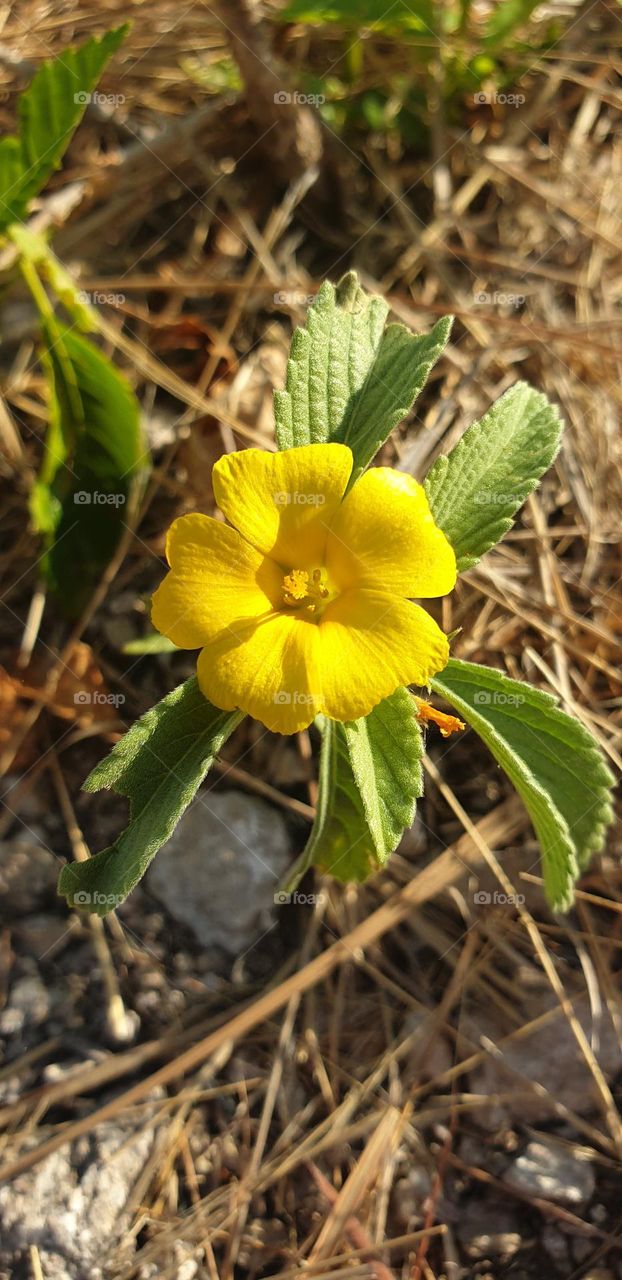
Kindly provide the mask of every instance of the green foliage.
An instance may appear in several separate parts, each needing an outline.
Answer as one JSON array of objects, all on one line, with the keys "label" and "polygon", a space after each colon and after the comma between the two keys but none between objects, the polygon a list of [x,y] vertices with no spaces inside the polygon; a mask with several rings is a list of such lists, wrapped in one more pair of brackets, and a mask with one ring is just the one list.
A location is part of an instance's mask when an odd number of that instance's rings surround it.
[{"label": "green foliage", "polygon": [[25,216],[29,203],[42,189],[52,172],[60,166],[62,157],[85,111],[92,92],[105,66],[124,38],[129,27],[123,25],[99,38],[94,38],[77,48],[66,49],[60,57],[43,63],[19,101],[19,133],[4,137],[0,142],[0,231]]},{"label": "green foliage", "polygon": [[153,632],[144,636],[128,642],[122,646],[122,653],[129,655],[150,655],[175,652],[179,651],[177,646],[171,640],[157,632]]},{"label": "green foliage", "polygon": [[385,325],[389,306],[379,297],[366,295],[351,271],[335,287],[326,281],[308,312],[306,327],[297,329],[292,339],[285,390],[275,392],[276,435],[279,448],[326,441],[346,443],[354,454],[353,482],[410,409],[447,342],[451,327],[451,317],[443,317],[428,335],[414,335],[401,324]]},{"label": "green foliage", "polygon": [[424,482],[434,519],[443,530],[455,550],[459,572],[473,566],[485,552],[497,543],[512,526],[515,514],[553,461],[559,449],[562,427],[557,410],[545,397],[520,381],[507,391],[492,407],[483,419],[469,428],[449,455],[439,457]]},{"label": "green foliage", "polygon": [[239,713],[223,712],[212,706],[201,694],[195,677],[177,688],[136,722],[86,780],[85,790],[93,792],[106,787],[130,799],[130,816],[128,825],[114,844],[86,861],[65,866],[59,879],[59,891],[73,905],[102,916],[121,903],[139,881],[156,852],[169,837],[226,740],[243,717]]},{"label": "green foliage", "polygon": [[380,31],[386,34],[411,31],[427,35],[435,29],[435,7],[430,0],[410,0],[409,4],[399,0],[393,5],[387,5],[384,0],[291,0],[278,15],[283,21],[306,23],[310,25],[338,24],[349,29],[362,27]]},{"label": "green foliage", "polygon": [[[366,134],[369,130],[399,134],[407,145],[423,155],[430,151],[430,118],[441,96],[444,116],[452,125],[469,126],[468,111],[483,108],[472,96],[481,90],[496,92],[513,87],[560,36],[563,30],[544,12],[538,16],[536,0],[496,0],[484,22],[478,9],[467,0],[452,0],[442,5],[422,0],[400,0],[388,5],[382,0],[291,0],[275,14],[275,20],[303,24],[313,29],[313,37],[319,44],[326,28],[331,40],[331,74],[315,85],[313,91],[324,95],[327,101],[318,109],[328,125],[341,132]],[[339,60],[332,55],[336,30],[343,36],[343,54]]]},{"label": "green foliage", "polygon": [[528,810],[540,843],[546,896],[555,910],[567,910],[572,904],[576,877],[588,865],[591,855],[602,847],[606,827],[613,817],[609,792],[614,780],[598,746],[583,725],[560,710],[553,696],[511,679],[499,671],[452,658],[443,672],[432,679],[432,688],[447,699],[479,734],[512,782]]},{"label": "green foliage", "polygon": [[415,815],[416,801],[423,793],[423,776],[421,762],[423,751],[423,741],[412,697],[407,690],[400,688],[377,705],[367,717],[343,724],[352,771],[362,800],[366,818],[374,843],[378,864],[383,865],[397,846],[404,830],[412,825]]},{"label": "green foliage", "polygon": [[319,717],[323,735],[316,819],[297,874],[310,865],[316,865],[342,882],[363,881],[386,862],[398,844],[403,832],[414,820],[416,800],[422,793],[422,737],[411,696],[404,688],[382,701],[366,718],[342,724]]},{"label": "green foliage", "polygon": [[138,404],[127,382],[93,344],[79,334],[49,318],[43,321],[43,344],[42,361],[48,380],[50,416],[42,467],[32,495],[31,509],[36,528],[45,535],[48,548],[43,567],[47,578],[64,611],[70,616],[79,614],[115,549],[127,517],[127,506],[138,476],[145,463],[141,440]]},{"label": "green foliage", "polygon": [[[400,325],[385,326],[388,309],[382,298],[366,296],[352,272],[335,287],[324,284],[303,328],[293,336],[285,390],[274,395],[279,448],[316,441],[343,441],[351,447],[359,474],[409,407],[448,339],[451,320],[440,320],[430,336],[415,337]],[[575,879],[601,844],[611,813],[609,792],[613,779],[589,731],[559,709],[554,698],[487,668],[453,659],[430,683],[482,737],[525,801],[541,845],[546,892],[555,909],[569,908]],[[109,787],[130,798],[130,822],[114,846],[62,872],[60,887],[71,902],[102,914],[131,890],[195,793],[223,742],[243,717],[211,707],[193,679],[168,696],[137,723],[87,781],[87,790]],[[422,794],[422,738],[412,697],[400,688],[359,721],[342,723],[319,717],[323,737],[317,811],[309,842],[284,887],[292,888],[312,863],[342,881],[363,880],[384,865],[414,817],[416,799]],[[35,269],[50,270],[31,253],[23,266],[42,315],[52,399],[51,427],[36,499],[40,527],[52,537],[57,566],[67,575],[81,547],[73,545],[74,529],[63,524],[78,482],[118,483],[120,471],[130,476],[138,462],[135,409],[129,391],[86,340],[58,326]],[[425,482],[433,514],[454,547],[460,569],[470,566],[510,528],[514,514],[557,453],[561,428],[556,410],[538,393],[520,382],[468,431],[449,456],[438,460]],[[167,651],[170,644],[149,636],[126,647],[135,653]]]}]

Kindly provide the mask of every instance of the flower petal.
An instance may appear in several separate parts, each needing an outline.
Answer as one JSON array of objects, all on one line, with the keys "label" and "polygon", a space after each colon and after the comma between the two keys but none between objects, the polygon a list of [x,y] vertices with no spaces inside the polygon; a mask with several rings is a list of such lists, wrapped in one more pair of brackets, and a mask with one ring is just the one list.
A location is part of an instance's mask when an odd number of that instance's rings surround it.
[{"label": "flower petal", "polygon": [[247,619],[270,613],[281,597],[282,571],[247,543],[237,531],[210,517],[198,513],[183,516],[173,522],[168,534],[166,552],[171,569],[153,596],[151,616],[154,626],[181,648],[198,648],[224,629],[230,628],[233,633]]},{"label": "flower petal", "polygon": [[327,528],[336,512],[349,480],[353,462],[352,453],[346,446],[336,443],[307,445],[273,454],[253,448],[222,456],[213,468],[212,479],[216,501],[228,520],[256,547],[287,568],[310,569],[322,564],[327,535]]},{"label": "flower petal", "polygon": [[211,702],[224,710],[241,709],[275,732],[291,734],[308,726],[320,708],[319,687],[316,674],[319,631],[316,624],[281,613],[259,622],[251,620],[233,634],[227,630],[202,650],[198,660],[197,673],[200,689]]},{"label": "flower petal", "polygon": [[456,562],[453,550],[445,535],[434,523],[425,491],[412,477],[390,468],[380,467],[369,470],[355,483],[336,514],[331,526],[327,547],[327,569],[334,582],[344,590],[356,584],[409,597],[429,598],[444,595],[453,589],[456,579]]},{"label": "flower petal", "polygon": [[353,720],[368,714],[377,703],[405,684],[426,685],[431,677],[446,665],[450,653],[447,638],[432,618],[420,607],[403,598],[384,592],[356,589],[343,594],[328,606],[319,625],[320,641],[319,655],[322,699],[321,710],[332,719]]}]

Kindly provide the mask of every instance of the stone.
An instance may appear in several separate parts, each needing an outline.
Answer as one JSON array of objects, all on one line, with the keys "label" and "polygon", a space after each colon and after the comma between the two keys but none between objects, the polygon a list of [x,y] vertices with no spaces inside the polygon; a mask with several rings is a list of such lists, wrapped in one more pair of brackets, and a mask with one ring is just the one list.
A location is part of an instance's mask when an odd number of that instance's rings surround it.
[{"label": "stone", "polygon": [[529,1143],[521,1156],[512,1163],[502,1177],[507,1184],[535,1196],[575,1208],[584,1206],[593,1196],[596,1184],[595,1176],[592,1164],[552,1141],[541,1139]]},{"label": "stone", "polygon": [[44,1023],[50,1010],[50,997],[47,989],[38,976],[27,976],[17,979],[12,985],[6,1007],[0,1014],[0,1035],[17,1035],[29,1029],[35,1028]]},{"label": "stone", "polygon": [[13,840],[0,843],[0,895],[7,918],[23,915],[32,911],[47,898],[54,899],[61,862],[52,852],[38,843],[26,833]]},{"label": "stone", "polygon": [[[553,993],[544,991],[530,993],[528,1019],[533,1021],[549,1010],[556,1009],[557,1013],[529,1034],[505,1044],[500,1044],[509,1029],[492,1008],[479,1011],[476,1019],[471,1013],[462,1018],[461,1031],[475,1047],[487,1040],[500,1047],[499,1057],[490,1055],[470,1073],[471,1092],[483,1098],[482,1108],[471,1113],[475,1123],[490,1132],[513,1123],[538,1124],[559,1115],[558,1103],[579,1115],[587,1115],[599,1110],[599,1101],[593,1076]],[[606,1078],[611,1081],[620,1069],[621,1060],[618,1036],[606,1012],[598,1026],[597,1059]],[[576,1000],[575,1013],[589,1041],[593,1038],[594,1027],[589,1011],[584,1002]],[[544,1087],[548,1095],[529,1088],[529,1080]],[[494,1103],[495,1095],[504,1095],[502,1102]],[[515,1072],[525,1078],[524,1086]]]},{"label": "stone", "polygon": [[143,1169],[153,1144],[154,1132],[148,1126],[136,1132],[111,1124],[97,1128],[86,1144],[86,1151],[65,1147],[49,1156],[0,1190],[0,1264],[13,1264],[16,1273],[27,1266],[30,1247],[36,1246],[40,1254],[44,1276],[57,1280],[100,1280],[105,1258],[121,1239],[127,1224],[125,1206],[134,1183]]},{"label": "stone", "polygon": [[460,1210],[456,1225],[456,1233],[468,1256],[473,1259],[491,1258],[501,1262],[508,1261],[518,1252],[523,1242],[520,1226],[520,1211],[497,1198],[479,1196],[468,1201]]},{"label": "stone", "polygon": [[280,879],[290,863],[290,848],[286,825],[279,812],[262,800],[238,791],[214,792],[207,790],[201,794],[185,813],[171,838],[158,854],[147,875],[147,886],[175,920],[191,929],[204,947],[220,947],[231,955],[238,955],[253,945],[270,927],[274,919],[274,896]]}]

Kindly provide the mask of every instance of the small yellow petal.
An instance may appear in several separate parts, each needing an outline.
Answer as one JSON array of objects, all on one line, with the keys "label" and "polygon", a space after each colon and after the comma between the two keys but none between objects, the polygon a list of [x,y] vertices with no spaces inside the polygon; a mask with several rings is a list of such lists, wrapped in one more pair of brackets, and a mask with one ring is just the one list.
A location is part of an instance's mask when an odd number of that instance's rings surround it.
[{"label": "small yellow petal", "polygon": [[171,569],[153,596],[152,619],[154,626],[181,648],[199,648],[226,627],[234,632],[245,620],[269,613],[281,598],[281,570],[247,543],[237,531],[207,516],[198,513],[180,517],[170,528],[167,540],[167,556]]},{"label": "small yellow petal", "polygon": [[443,532],[435,525],[424,489],[410,476],[390,468],[381,467],[368,470],[353,486],[333,520],[327,546],[327,568],[332,579],[344,590],[355,584],[408,597],[428,598],[444,595],[453,589],[456,579],[456,562],[453,550]]},{"label": "small yellow petal", "polygon": [[334,443],[303,446],[274,454],[255,449],[249,449],[225,455],[213,467],[212,478],[216,501],[228,520],[257,548],[287,568],[312,569],[323,563],[328,527],[344,494],[352,468],[352,453],[346,446]]},{"label": "small yellow petal", "polygon": [[345,593],[328,605],[319,625],[322,711],[335,720],[351,720],[367,715],[377,703],[403,685],[426,685],[432,676],[446,665],[449,654],[447,638],[432,618],[420,607],[403,598],[378,591],[356,589]]},{"label": "small yellow petal", "polygon": [[317,661],[319,630],[314,623],[280,613],[262,621],[250,621],[234,635],[225,631],[203,649],[198,660],[197,673],[200,689],[211,702],[224,710],[239,709],[252,716],[274,732],[292,734],[308,726],[321,708]]}]

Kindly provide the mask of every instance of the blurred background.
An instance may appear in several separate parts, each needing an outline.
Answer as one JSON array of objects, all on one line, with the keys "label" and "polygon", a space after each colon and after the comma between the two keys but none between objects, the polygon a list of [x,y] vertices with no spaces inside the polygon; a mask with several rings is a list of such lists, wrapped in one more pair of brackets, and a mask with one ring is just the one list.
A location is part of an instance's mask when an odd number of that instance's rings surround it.
[{"label": "blurred background", "polygon": [[[106,922],[69,912],[54,888],[61,865],[110,844],[127,815],[122,797],[81,792],[84,777],[135,719],[194,670],[195,655],[162,651],[152,637],[148,602],[164,571],[164,533],[184,510],[214,511],[210,469],[223,450],[273,443],[272,389],[283,385],[289,341],[322,283],[355,268],[365,288],[385,296],[394,318],[421,332],[449,311],[457,317],[450,343],[410,416],[384,448],[381,460],[419,477],[515,381],[523,377],[559,405],[566,423],[562,454],[505,541],[463,578],[437,615],[447,631],[461,629],[455,652],[547,689],[592,730],[613,766],[620,764],[621,496],[620,392],[622,7],[615,0],[538,4],[530,0],[307,0],[205,3],[23,0],[0,8],[0,124],[15,132],[18,100],[42,61],[129,19],[131,28],[104,73],[61,165],[34,204],[30,226],[44,234],[97,320],[99,350],[127,380],[141,408],[140,497],[121,511],[113,542],[93,564],[75,539],[47,573],[37,496],[51,420],[38,313],[7,244],[0,248],[1,644],[0,684],[2,959],[0,973],[1,1277],[251,1280],[280,1276],[369,1280],[621,1278],[620,957],[622,914],[619,829],[584,877],[570,917],[552,917],[543,900],[537,844],[524,809],[476,736],[427,734],[427,793],[391,864],[362,888],[306,878],[298,901],[274,908],[275,884],[305,844],[316,795],[315,732],[282,739],[245,720],[144,882]],[[496,853],[532,916],[527,930],[488,872],[468,873],[474,829]],[[409,906],[400,893],[418,877]]]}]

